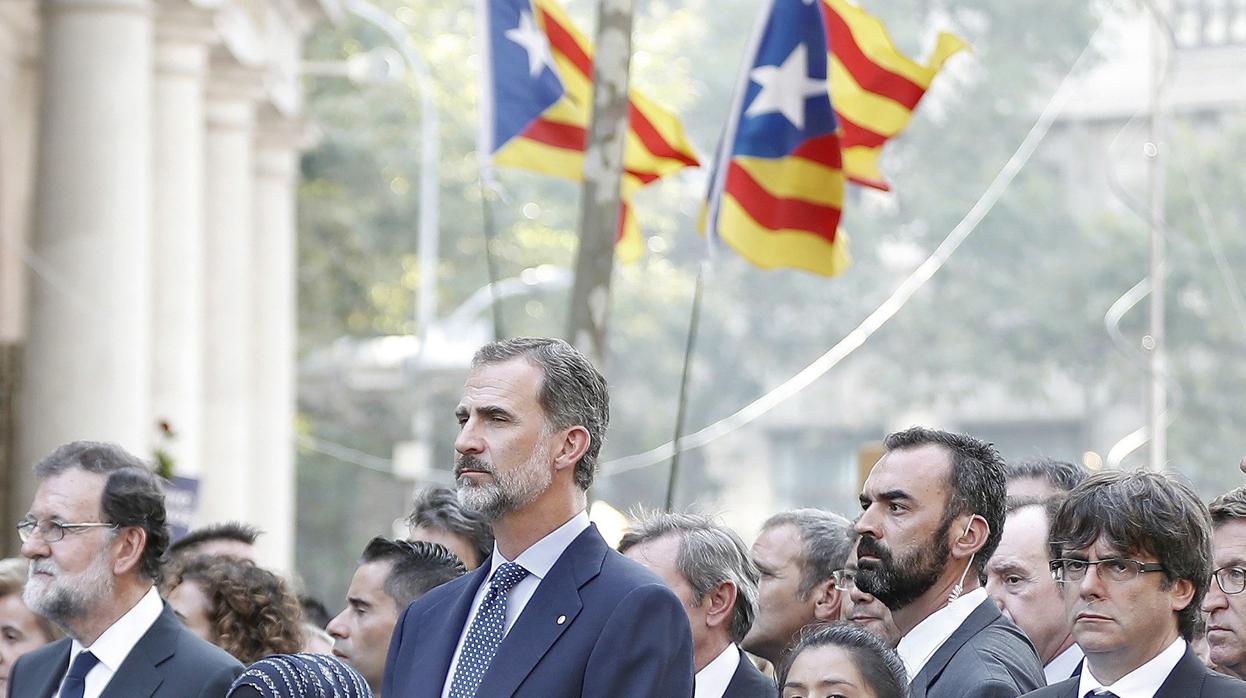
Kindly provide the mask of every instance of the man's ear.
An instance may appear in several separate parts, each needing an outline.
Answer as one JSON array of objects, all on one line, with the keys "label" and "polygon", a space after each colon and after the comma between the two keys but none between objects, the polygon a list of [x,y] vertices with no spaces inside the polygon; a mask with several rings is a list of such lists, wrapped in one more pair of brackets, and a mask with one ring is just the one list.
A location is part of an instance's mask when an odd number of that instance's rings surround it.
[{"label": "man's ear", "polygon": [[990,526],[982,516],[973,513],[969,519],[954,523],[951,529],[953,535],[959,534],[951,543],[951,552],[953,557],[959,559],[966,559],[978,553],[985,545],[990,533]]},{"label": "man's ear", "polygon": [[1195,588],[1192,582],[1187,579],[1176,579],[1171,585],[1170,590],[1172,601],[1172,610],[1176,612],[1182,611],[1193,602]]},{"label": "man's ear", "polygon": [[114,576],[122,576],[139,568],[147,542],[147,531],[140,526],[128,526],[121,528],[111,545],[114,552],[114,558],[112,567]]},{"label": "man's ear", "polygon": [[573,469],[587,451],[591,443],[591,437],[587,429],[579,424],[557,432],[559,437],[552,447],[553,463],[555,471]]},{"label": "man's ear", "polygon": [[705,606],[707,625],[711,627],[727,626],[729,631],[737,596],[737,589],[734,583],[727,579],[718,583],[715,588],[704,596],[701,603]]},{"label": "man's ear", "polygon": [[839,619],[842,599],[842,593],[834,587],[834,578],[829,578],[819,583],[811,592],[814,599],[814,617],[821,622],[831,622]]}]

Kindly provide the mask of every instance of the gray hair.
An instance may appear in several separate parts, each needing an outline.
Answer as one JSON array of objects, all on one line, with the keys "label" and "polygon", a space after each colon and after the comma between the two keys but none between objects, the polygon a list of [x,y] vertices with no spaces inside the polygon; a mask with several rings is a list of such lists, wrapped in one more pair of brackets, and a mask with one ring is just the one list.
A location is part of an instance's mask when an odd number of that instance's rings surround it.
[{"label": "gray hair", "polygon": [[626,552],[630,547],[671,535],[679,536],[679,547],[676,563],[678,569],[699,600],[724,581],[731,582],[737,591],[730,626],[732,640],[737,643],[743,640],[752,626],[758,604],[758,582],[760,574],[741,538],[732,529],[716,524],[710,517],[684,513],[660,513],[643,517],[634,523],[619,543],[619,552]]},{"label": "gray hair", "polygon": [[453,489],[445,487],[431,487],[418,491],[413,499],[412,512],[406,519],[410,528],[424,527],[448,532],[466,538],[478,556],[478,564],[483,564],[493,554],[494,538],[490,522],[480,512],[462,507]]},{"label": "gray hair", "polygon": [[1038,457],[1006,465],[1006,480],[1010,482],[1017,479],[1026,479],[1031,478],[1044,480],[1053,487],[1064,492],[1070,491],[1083,481],[1090,473],[1088,469],[1081,465],[1045,457]]},{"label": "gray hair", "polygon": [[811,591],[820,583],[832,577],[834,572],[843,568],[853,546],[855,534],[853,524],[847,519],[837,514],[813,508],[806,508],[779,513],[769,518],[763,525],[763,530],[769,530],[779,526],[790,525],[798,530],[803,550],[801,563],[802,577],[799,592],[802,599],[808,598]]},{"label": "gray hair", "polygon": [[523,358],[543,371],[543,378],[538,397],[546,418],[554,431],[582,425],[589,433],[590,442],[587,450],[575,467],[575,482],[584,491],[591,486],[596,469],[598,457],[609,421],[609,395],[606,380],[584,355],[562,339],[521,337],[493,342],[480,348],[472,359],[472,368]]}]

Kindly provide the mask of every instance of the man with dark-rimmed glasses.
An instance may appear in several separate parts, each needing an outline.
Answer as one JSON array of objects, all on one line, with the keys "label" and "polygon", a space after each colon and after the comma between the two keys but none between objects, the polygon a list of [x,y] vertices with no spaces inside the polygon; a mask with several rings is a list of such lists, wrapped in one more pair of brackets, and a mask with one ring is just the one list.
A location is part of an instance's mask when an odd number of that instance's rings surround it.
[{"label": "man with dark-rimmed glasses", "polygon": [[1246,526],[1246,487],[1239,487],[1214,499],[1209,506],[1213,529],[1213,579],[1201,608],[1207,614],[1208,636],[1211,660],[1220,671],[1241,678],[1246,678],[1246,592]]},{"label": "man with dark-rimmed glasses", "polygon": [[1030,694],[1037,697],[1082,698],[1097,696],[1124,698],[1181,698],[1246,696],[1246,683],[1215,673],[1203,665],[1188,644],[1192,637],[1201,601],[1210,578],[1211,535],[1208,511],[1186,482],[1162,473],[1107,471],[1092,475],[1070,493],[1052,519],[1049,535],[1052,574],[1058,583],[1075,640],[1085,653],[1085,662],[1079,675]]}]

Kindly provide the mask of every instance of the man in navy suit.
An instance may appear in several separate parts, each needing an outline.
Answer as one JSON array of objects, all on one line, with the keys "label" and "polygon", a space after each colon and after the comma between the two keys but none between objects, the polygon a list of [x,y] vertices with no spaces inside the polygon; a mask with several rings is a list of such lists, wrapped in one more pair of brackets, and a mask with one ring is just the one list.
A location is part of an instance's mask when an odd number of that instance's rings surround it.
[{"label": "man in navy suit", "polygon": [[688,619],[677,597],[654,574],[610,549],[586,515],[587,498],[609,417],[607,383],[582,354],[560,340],[521,338],[488,344],[476,353],[456,414],[461,428],[456,440],[458,495],[463,506],[484,513],[493,523],[495,545],[491,557],[474,572],[431,591],[410,605],[399,619],[390,645],[382,686],[383,698],[416,698],[632,696],[690,697],[693,693],[693,649]]}]

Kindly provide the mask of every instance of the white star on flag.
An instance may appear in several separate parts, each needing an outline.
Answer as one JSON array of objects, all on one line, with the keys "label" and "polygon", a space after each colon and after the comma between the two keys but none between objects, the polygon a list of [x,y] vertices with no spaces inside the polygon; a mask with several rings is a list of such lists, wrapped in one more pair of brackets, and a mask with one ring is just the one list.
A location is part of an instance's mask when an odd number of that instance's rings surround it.
[{"label": "white star on flag", "polygon": [[805,102],[808,97],[826,94],[828,88],[825,80],[812,78],[808,73],[807,48],[804,43],[799,43],[780,66],[759,66],[750,71],[750,78],[763,88],[745,112],[746,116],[753,117],[778,111],[798,129],[804,129]]},{"label": "white star on flag", "polygon": [[510,40],[520,45],[528,55],[529,68],[530,76],[534,78],[540,75],[546,65],[554,70],[554,66],[547,38],[536,26],[530,13],[522,10],[518,27],[505,31],[504,35]]}]

